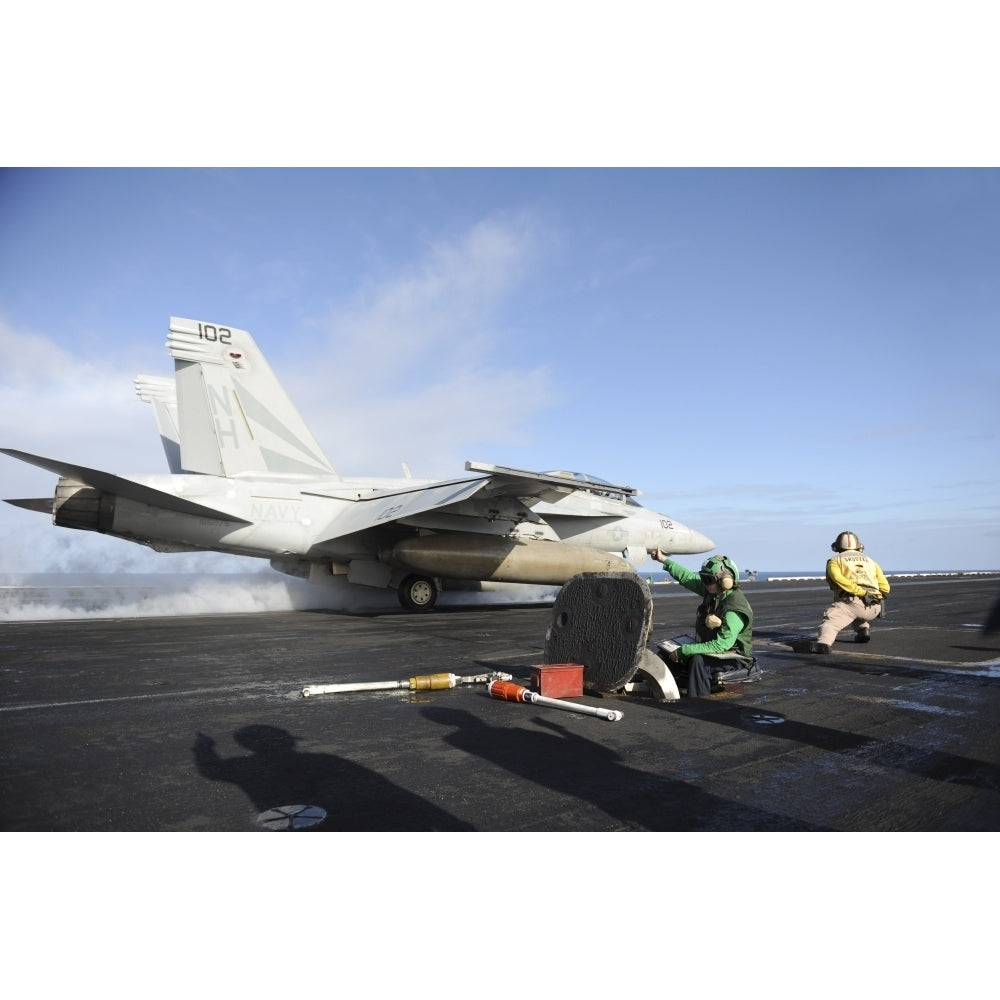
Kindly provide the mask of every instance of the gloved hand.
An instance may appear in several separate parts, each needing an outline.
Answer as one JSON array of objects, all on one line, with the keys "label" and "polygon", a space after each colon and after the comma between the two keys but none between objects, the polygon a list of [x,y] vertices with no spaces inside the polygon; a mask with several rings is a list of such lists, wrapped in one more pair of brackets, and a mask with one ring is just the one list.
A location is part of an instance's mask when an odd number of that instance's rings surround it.
[{"label": "gloved hand", "polygon": [[662,564],[665,560],[667,558],[665,552],[664,554],[658,545],[657,547],[647,550],[648,555],[657,562]]},{"label": "gloved hand", "polygon": [[714,630],[720,628],[723,623],[722,619],[718,616],[714,614],[710,614],[705,618],[705,623],[707,627]]}]

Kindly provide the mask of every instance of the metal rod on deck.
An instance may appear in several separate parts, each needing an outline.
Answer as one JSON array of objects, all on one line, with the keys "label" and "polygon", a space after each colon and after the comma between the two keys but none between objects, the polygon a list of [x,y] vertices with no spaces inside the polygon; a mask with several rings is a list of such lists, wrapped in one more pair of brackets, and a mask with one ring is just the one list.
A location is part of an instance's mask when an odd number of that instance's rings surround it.
[{"label": "metal rod on deck", "polygon": [[302,698],[325,694],[364,691],[389,690],[404,690],[417,691],[450,689],[462,685],[510,680],[512,675],[501,672],[490,672],[476,675],[456,675],[452,673],[439,673],[428,675],[418,675],[405,680],[369,682],[349,682],[306,686],[301,690]]},{"label": "metal rod on deck", "polygon": [[611,721],[620,721],[623,717],[622,711],[577,704],[566,700],[555,699],[543,696],[520,685],[499,680],[489,683],[488,690],[491,696],[498,699],[519,702],[527,702],[598,717]]}]

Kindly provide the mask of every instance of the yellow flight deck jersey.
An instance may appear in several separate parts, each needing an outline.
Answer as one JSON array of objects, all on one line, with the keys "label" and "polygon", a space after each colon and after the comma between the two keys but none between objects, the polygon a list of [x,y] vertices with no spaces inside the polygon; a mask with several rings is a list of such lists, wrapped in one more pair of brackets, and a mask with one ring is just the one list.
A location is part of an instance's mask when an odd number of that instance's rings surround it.
[{"label": "yellow flight deck jersey", "polygon": [[849,595],[862,597],[866,595],[880,594],[885,597],[890,591],[890,586],[879,564],[869,557],[855,550],[847,550],[828,560],[826,567],[826,578],[831,589],[835,591],[840,590]]}]

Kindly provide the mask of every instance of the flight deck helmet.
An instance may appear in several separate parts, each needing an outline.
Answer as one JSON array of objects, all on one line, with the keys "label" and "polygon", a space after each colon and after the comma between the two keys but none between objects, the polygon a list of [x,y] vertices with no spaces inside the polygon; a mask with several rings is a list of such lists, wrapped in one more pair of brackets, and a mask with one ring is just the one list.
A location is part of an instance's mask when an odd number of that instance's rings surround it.
[{"label": "flight deck helmet", "polygon": [[841,552],[849,550],[854,550],[860,552],[864,552],[864,547],[857,535],[852,532],[846,531],[840,533],[831,545],[831,549],[836,552]]},{"label": "flight deck helmet", "polygon": [[727,555],[715,555],[706,560],[699,571],[699,575],[702,581],[706,586],[715,583],[719,585],[720,591],[732,590],[739,578],[739,572],[735,564]]}]

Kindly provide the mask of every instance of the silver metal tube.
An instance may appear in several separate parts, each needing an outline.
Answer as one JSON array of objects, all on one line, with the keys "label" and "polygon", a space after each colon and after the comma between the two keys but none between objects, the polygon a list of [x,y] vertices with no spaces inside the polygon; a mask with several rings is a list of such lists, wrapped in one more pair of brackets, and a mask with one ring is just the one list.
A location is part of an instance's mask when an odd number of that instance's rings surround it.
[{"label": "silver metal tube", "polygon": [[542,696],[534,692],[528,691],[524,698],[532,703],[599,717],[609,721],[620,721],[623,717],[623,713],[619,710],[605,709]]},{"label": "silver metal tube", "polygon": [[402,688],[409,688],[409,681],[387,681],[383,682],[338,683],[322,685],[310,685],[303,688],[301,693],[303,697],[332,693],[380,690],[394,690]]}]

